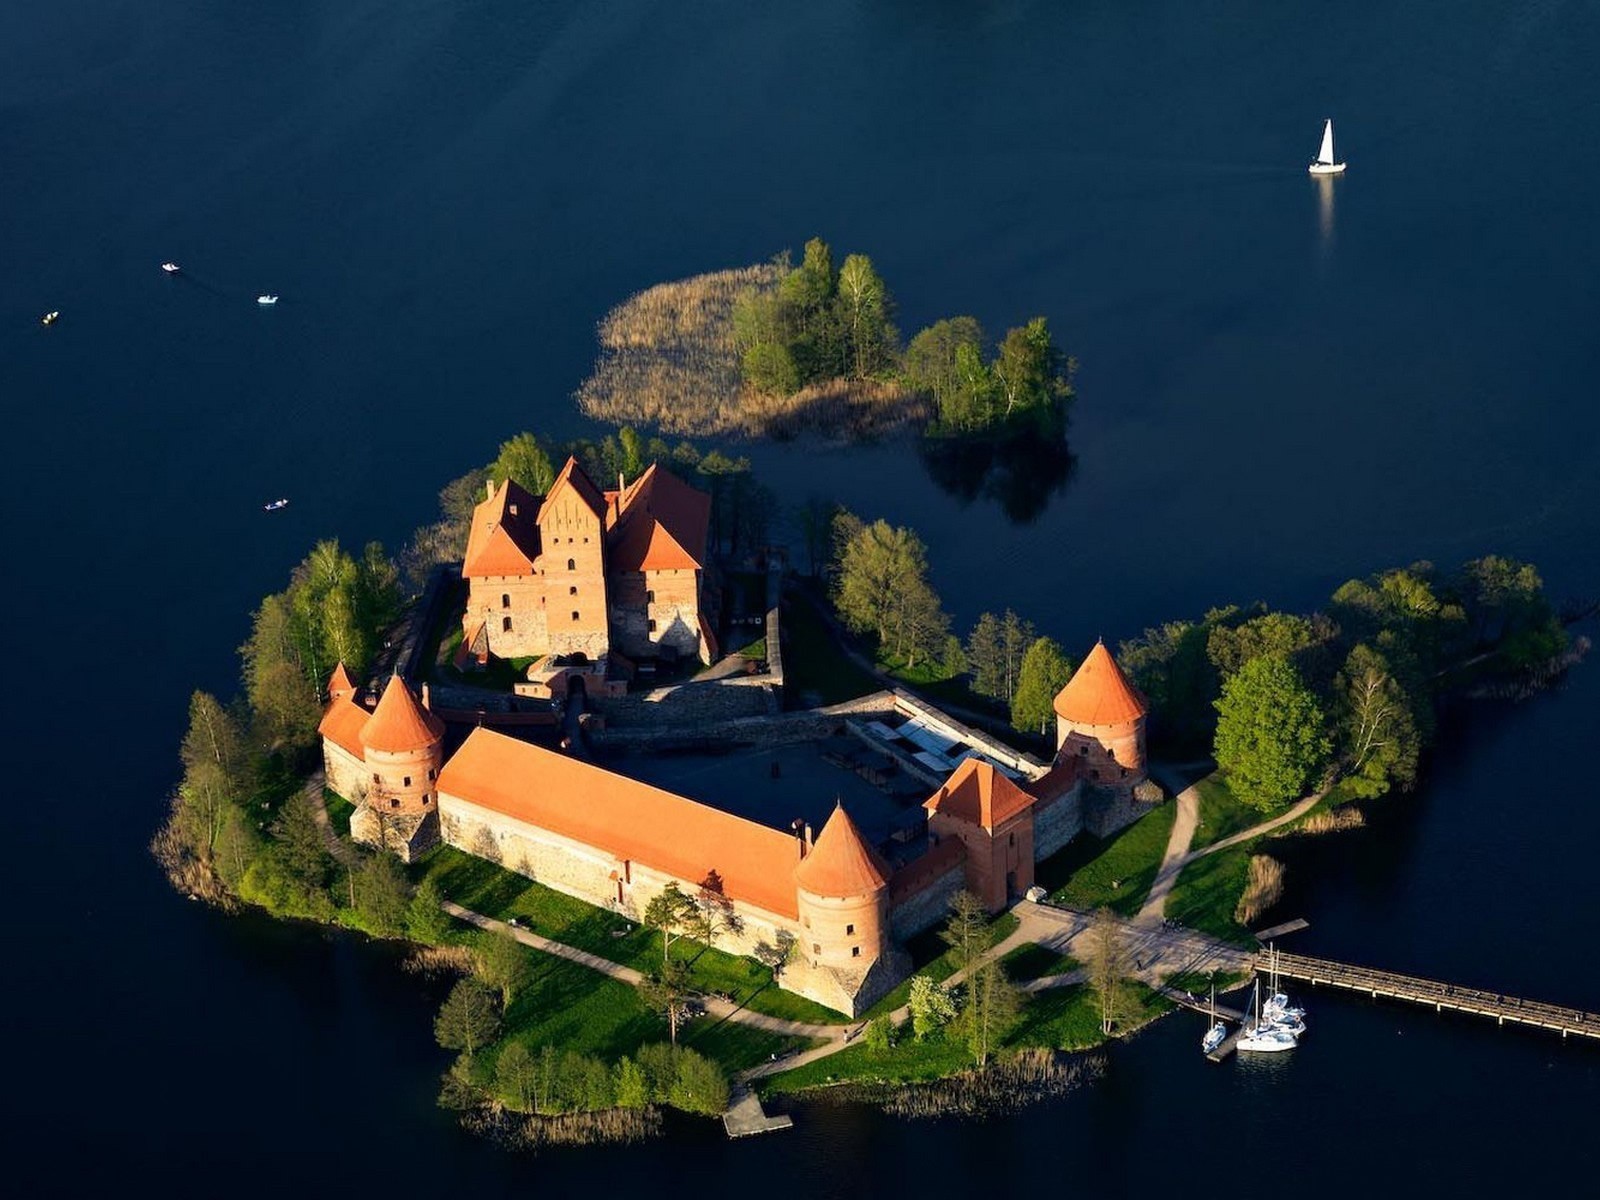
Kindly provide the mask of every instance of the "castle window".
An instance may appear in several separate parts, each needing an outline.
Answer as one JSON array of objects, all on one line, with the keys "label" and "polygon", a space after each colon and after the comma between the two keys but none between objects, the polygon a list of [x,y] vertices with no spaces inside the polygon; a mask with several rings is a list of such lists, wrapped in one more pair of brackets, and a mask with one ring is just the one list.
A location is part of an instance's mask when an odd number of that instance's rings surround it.
[{"label": "castle window", "polygon": [[398,808],[400,803],[399,798],[391,798],[390,802],[391,808]]},{"label": "castle window", "polygon": [[653,604],[655,601],[655,596],[653,590],[647,590],[646,595],[646,600],[647,604]]},{"label": "castle window", "polygon": [[569,595],[574,596],[578,594],[578,589],[575,585],[573,586],[569,586]]},{"label": "castle window", "polygon": [[422,798],[422,802],[424,806],[428,805],[431,799],[431,794],[424,794]]},{"label": "castle window", "polygon": [[1012,833],[1008,834],[1008,844],[1012,846],[1016,845],[1015,844],[1015,835],[1013,831]]},{"label": "castle window", "polygon": [[1085,743],[1085,745],[1080,745],[1079,750],[1080,755],[1088,755],[1088,747]]},{"label": "castle window", "polygon": [[657,628],[657,622],[653,619],[648,619],[648,632],[655,632]]},{"label": "castle window", "polygon": [[581,618],[579,612],[575,610],[571,614],[571,618],[573,621],[577,621]]},{"label": "castle window", "polygon": [[373,783],[376,785],[381,784],[381,776],[377,773],[373,773]]},{"label": "castle window", "polygon": [[813,954],[820,954],[821,948],[819,943],[813,943]]},{"label": "castle window", "polygon": [[427,779],[432,782],[436,777],[436,771],[430,767],[427,772]]},{"label": "castle window", "polygon": [[570,572],[576,569],[574,559],[569,558],[567,561],[567,568]]},{"label": "castle window", "polygon": [[503,618],[502,625],[502,632],[511,632],[513,627],[512,618],[508,616]]},{"label": "castle window", "polygon": [[511,599],[509,594],[502,594],[502,607],[507,609],[511,607]]},{"label": "castle window", "polygon": [[860,946],[853,946],[851,949],[851,953],[852,957],[860,957]]},{"label": "castle window", "polygon": [[403,779],[403,786],[407,787],[411,786],[411,777],[405,776]]},{"label": "castle window", "polygon": [[845,932],[847,936],[854,934],[855,930],[854,924],[847,924]]}]

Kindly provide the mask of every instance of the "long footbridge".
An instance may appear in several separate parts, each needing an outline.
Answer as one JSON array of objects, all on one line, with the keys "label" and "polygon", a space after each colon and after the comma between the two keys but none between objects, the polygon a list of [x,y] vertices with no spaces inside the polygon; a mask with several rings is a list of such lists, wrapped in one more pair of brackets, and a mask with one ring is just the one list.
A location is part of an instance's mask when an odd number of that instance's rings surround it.
[{"label": "long footbridge", "polygon": [[1600,1039],[1600,1014],[1564,1006],[1375,969],[1269,950],[1258,955],[1254,964],[1257,970],[1319,986],[1328,986],[1433,1007],[1439,1012],[1450,1010],[1494,1019],[1501,1025],[1512,1023],[1560,1032],[1564,1039],[1569,1035]]}]

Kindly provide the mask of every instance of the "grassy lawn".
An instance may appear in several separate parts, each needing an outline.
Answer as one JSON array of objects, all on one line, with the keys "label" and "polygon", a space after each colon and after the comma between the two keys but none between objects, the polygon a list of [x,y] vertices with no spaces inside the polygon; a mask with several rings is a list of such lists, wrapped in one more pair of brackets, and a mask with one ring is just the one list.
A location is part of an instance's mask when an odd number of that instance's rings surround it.
[{"label": "grassy lawn", "polygon": [[[761,1083],[763,1093],[792,1092],[844,1082],[903,1083],[933,1080],[973,1066],[973,1057],[958,1033],[953,1030],[919,1043],[906,1027],[901,1030],[899,1043],[886,1052],[875,1053],[859,1042],[848,1049],[775,1076]],[[1020,1020],[1003,1042],[1004,1048],[1042,1047],[1064,1050],[1086,1049],[1102,1043],[1099,1002],[1090,989],[1081,985],[1047,990],[1027,998]],[[1142,985],[1135,985],[1138,1007],[1128,1027],[1136,1027],[1172,1009],[1172,1004]]]},{"label": "grassy lawn", "polygon": [[881,690],[883,685],[871,675],[846,657],[833,640],[827,628],[809,600],[795,596],[785,602],[782,615],[783,628],[786,639],[784,662],[786,687],[797,697],[810,693],[815,694],[823,705],[833,704]]},{"label": "grassy lawn", "polygon": [[[948,949],[935,931],[928,931],[910,940],[905,948],[911,953],[915,969],[912,974],[870,1008],[864,1015],[869,1019],[892,1012],[906,1003],[909,997],[912,977],[924,975],[936,981],[943,981],[955,972],[956,965],[953,952]],[[1001,913],[989,927],[989,946],[998,943],[1015,931],[1020,922],[1012,912]]]},{"label": "grassy lawn", "polygon": [[1028,981],[1070,972],[1083,965],[1070,955],[1058,952],[1036,944],[1016,947],[1002,958],[1002,964],[1009,978],[1018,982]]},{"label": "grassy lawn", "polygon": [[1075,908],[1098,908],[1106,905],[1122,915],[1134,915],[1144,902],[1164,854],[1175,816],[1175,805],[1167,801],[1106,841],[1082,835],[1035,869],[1038,882],[1051,890],[1053,901]]},{"label": "grassy lawn", "polygon": [[[516,917],[521,925],[541,934],[646,972],[659,968],[662,960],[662,939],[659,932],[549,888],[447,845],[430,852],[414,871],[418,879],[431,876],[445,896],[473,910],[502,919]],[[754,961],[684,941],[673,949],[690,963],[692,984],[704,992],[725,992],[753,1011],[800,1021],[828,1024],[847,1023],[848,1017],[775,986],[770,970]]]},{"label": "grassy lawn", "polygon": [[330,789],[325,787],[323,791],[324,804],[332,827],[343,838],[348,839],[350,835],[350,821],[356,807],[347,800]]},{"label": "grassy lawn", "polygon": [[1175,883],[1166,903],[1166,915],[1189,927],[1241,946],[1255,945],[1253,937],[1233,919],[1234,910],[1244,889],[1252,850],[1250,846],[1238,846],[1198,859],[1184,868]]},{"label": "grassy lawn", "polygon": [[1191,845],[1193,849],[1199,849],[1249,828],[1267,819],[1269,815],[1239,800],[1228,787],[1226,777],[1220,770],[1198,781],[1195,785],[1199,793],[1199,822]]}]

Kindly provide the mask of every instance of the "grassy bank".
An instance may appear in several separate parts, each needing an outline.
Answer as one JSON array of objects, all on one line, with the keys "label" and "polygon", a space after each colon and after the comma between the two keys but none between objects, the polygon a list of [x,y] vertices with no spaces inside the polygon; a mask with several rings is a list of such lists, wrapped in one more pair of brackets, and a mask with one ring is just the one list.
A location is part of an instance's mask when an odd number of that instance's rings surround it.
[{"label": "grassy bank", "polygon": [[1108,839],[1097,839],[1083,834],[1058,853],[1038,864],[1035,874],[1040,885],[1050,889],[1053,902],[1080,909],[1107,907],[1127,917],[1137,913],[1148,894],[1164,854],[1174,821],[1175,805],[1166,801]]}]

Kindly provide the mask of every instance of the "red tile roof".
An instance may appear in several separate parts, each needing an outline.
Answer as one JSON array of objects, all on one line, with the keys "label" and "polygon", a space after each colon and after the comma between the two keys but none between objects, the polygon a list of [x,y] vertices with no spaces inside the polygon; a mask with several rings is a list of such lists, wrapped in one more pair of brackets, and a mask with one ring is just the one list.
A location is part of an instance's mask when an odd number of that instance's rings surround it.
[{"label": "red tile roof", "polygon": [[599,519],[604,520],[606,505],[602,493],[585,472],[574,456],[570,456],[544,497],[539,513],[541,520],[545,509],[564,489],[571,488]]},{"label": "red tile roof", "polygon": [[888,882],[891,872],[886,863],[867,843],[841,804],[837,805],[810,850],[793,871],[794,883],[813,895],[835,898],[862,896],[884,887]]},{"label": "red tile roof", "polygon": [[440,741],[444,732],[443,722],[422,708],[400,676],[392,675],[369,721],[360,731],[360,740],[367,748],[383,752],[398,753],[423,749]]},{"label": "red tile roof", "polygon": [[1023,788],[1038,800],[1038,809],[1041,810],[1072,790],[1079,780],[1080,770],[1080,760],[1075,754],[1055,764],[1043,775],[1028,782]]},{"label": "red tile roof", "polygon": [[462,569],[462,577],[509,576],[530,574],[541,545],[536,521],[538,501],[514,481],[508,480],[498,487],[493,495],[475,507]]},{"label": "red tile roof", "polygon": [[440,773],[440,792],[696,884],[716,869],[728,896],[785,917],[798,917],[793,873],[798,857],[797,840],[792,836],[572,758],[481,728],[474,730]]},{"label": "red tile roof", "polygon": [[988,761],[977,758],[966,758],[946,782],[923,806],[931,813],[938,812],[979,826],[991,832],[1007,820],[1034,804],[1034,797],[1017,785]]},{"label": "red tile roof", "polygon": [[350,677],[342,660],[337,665],[329,680],[327,687],[327,692],[330,697],[337,697],[341,695],[351,696],[358,690]]},{"label": "red tile roof", "polygon": [[701,569],[704,563],[712,497],[688,485],[657,464],[653,464],[617,497],[619,515],[609,544],[613,569],[628,571],[675,569]]},{"label": "red tile roof", "polygon": [[349,695],[334,696],[327,707],[318,727],[319,734],[359,759],[363,757],[364,748],[360,739],[360,733],[372,714]]},{"label": "red tile roof", "polygon": [[1147,714],[1147,706],[1143,697],[1128,681],[1102,642],[1098,642],[1054,699],[1054,709],[1059,717],[1078,724],[1103,726],[1131,722]]}]

